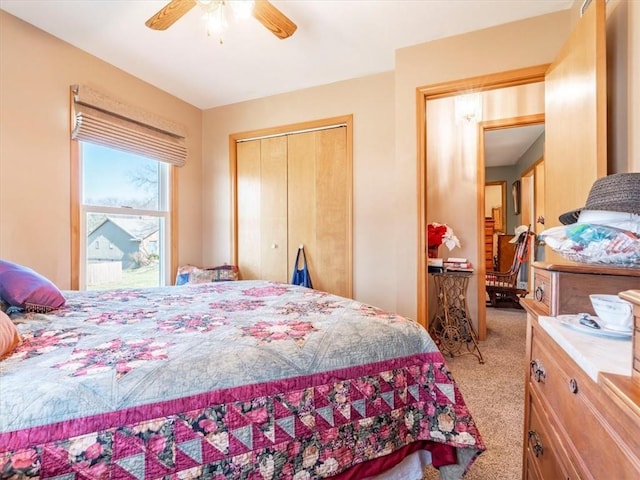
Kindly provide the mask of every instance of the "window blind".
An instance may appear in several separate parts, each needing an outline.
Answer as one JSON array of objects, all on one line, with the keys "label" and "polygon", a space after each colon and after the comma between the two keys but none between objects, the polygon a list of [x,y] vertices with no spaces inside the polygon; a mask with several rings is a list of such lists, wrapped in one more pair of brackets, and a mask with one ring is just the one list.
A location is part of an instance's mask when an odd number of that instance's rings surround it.
[{"label": "window blind", "polygon": [[185,166],[187,154],[184,128],[180,125],[116,100],[86,86],[75,85],[71,87],[72,97],[72,128],[71,139],[90,142],[135,153],[178,166]]}]

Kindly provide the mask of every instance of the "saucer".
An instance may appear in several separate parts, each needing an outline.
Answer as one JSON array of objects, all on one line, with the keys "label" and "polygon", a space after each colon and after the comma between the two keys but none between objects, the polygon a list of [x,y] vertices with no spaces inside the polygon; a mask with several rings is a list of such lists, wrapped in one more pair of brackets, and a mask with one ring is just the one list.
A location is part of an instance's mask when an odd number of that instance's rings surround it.
[{"label": "saucer", "polygon": [[[621,339],[628,339],[632,337],[633,331],[632,329],[625,331],[610,329],[604,326],[599,329],[588,327],[579,323],[580,315],[560,315],[556,317],[563,325],[574,330],[596,336]],[[602,323],[597,316],[589,316],[601,325]]]}]

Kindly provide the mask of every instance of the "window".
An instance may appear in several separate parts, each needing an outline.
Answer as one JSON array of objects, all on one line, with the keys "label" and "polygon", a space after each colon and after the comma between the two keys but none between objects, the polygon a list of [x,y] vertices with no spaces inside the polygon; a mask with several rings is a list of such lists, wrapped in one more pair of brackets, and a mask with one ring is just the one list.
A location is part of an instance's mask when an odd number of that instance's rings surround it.
[{"label": "window", "polygon": [[87,142],[80,142],[79,157],[80,187],[80,288],[90,290],[119,287],[150,287],[168,284],[168,273],[170,269],[169,244],[170,218],[169,185],[170,165],[154,159]]},{"label": "window", "polygon": [[72,102],[71,107],[71,185],[71,254],[72,260],[71,289],[96,289],[116,287],[147,287],[171,284],[171,273],[177,271],[176,195],[177,167],[185,166],[187,157],[186,132],[184,126],[84,85],[71,85]]}]

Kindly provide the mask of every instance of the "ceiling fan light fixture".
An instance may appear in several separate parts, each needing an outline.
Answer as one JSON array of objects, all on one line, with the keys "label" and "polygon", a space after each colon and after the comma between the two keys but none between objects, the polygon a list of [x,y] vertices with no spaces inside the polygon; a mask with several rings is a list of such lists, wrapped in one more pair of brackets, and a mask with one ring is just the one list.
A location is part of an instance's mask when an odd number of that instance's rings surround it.
[{"label": "ceiling fan light fixture", "polygon": [[[234,17],[241,18],[248,15],[253,16],[256,20],[280,39],[288,38],[296,31],[297,25],[267,0],[170,0],[167,4],[146,21],[145,25],[153,30],[165,30],[176,22],[197,5],[205,12],[205,20],[208,25],[207,30],[210,36],[213,31],[226,26],[225,11],[225,6],[229,5],[233,11]],[[218,19],[214,19],[214,13],[218,13]]]},{"label": "ceiling fan light fixture", "polygon": [[255,1],[253,0],[229,0],[229,4],[233,12],[234,18],[241,19],[246,19],[251,17],[254,9]]},{"label": "ceiling fan light fixture", "polygon": [[221,45],[223,42],[222,37],[222,33],[227,29],[228,25],[227,17],[229,14],[229,9],[224,7],[229,6],[233,19],[238,19],[243,20],[252,16],[255,0],[196,0],[196,2],[205,12],[203,17],[206,24],[207,35],[210,36],[213,34],[219,35]]},{"label": "ceiling fan light fixture", "polygon": [[222,34],[226,29],[228,25],[227,22],[224,8],[225,4],[225,0],[196,0],[199,6],[201,6],[204,10],[203,20],[205,21],[207,36],[218,35],[219,37],[219,42],[223,44]]},{"label": "ceiling fan light fixture", "polygon": [[196,0],[196,3],[202,8],[206,11],[211,11],[215,9],[222,3],[221,0]]}]

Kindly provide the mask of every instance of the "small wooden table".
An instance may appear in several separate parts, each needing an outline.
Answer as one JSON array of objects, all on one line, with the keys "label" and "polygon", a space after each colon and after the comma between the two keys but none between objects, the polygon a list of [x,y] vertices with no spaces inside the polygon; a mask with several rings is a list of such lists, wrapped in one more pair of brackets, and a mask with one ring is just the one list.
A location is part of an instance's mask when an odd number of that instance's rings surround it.
[{"label": "small wooden table", "polygon": [[441,273],[431,273],[437,290],[438,303],[435,315],[430,325],[429,332],[443,354],[447,354],[453,357],[468,354],[476,356],[481,364],[485,362],[478,346],[477,335],[472,325],[466,299],[469,280],[473,272],[467,271],[445,271]]}]

